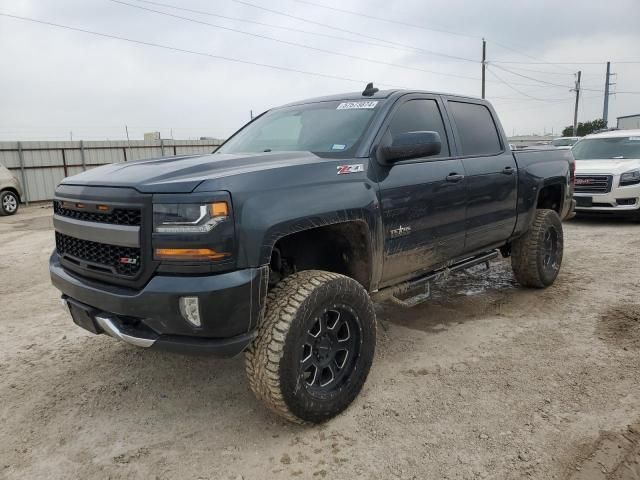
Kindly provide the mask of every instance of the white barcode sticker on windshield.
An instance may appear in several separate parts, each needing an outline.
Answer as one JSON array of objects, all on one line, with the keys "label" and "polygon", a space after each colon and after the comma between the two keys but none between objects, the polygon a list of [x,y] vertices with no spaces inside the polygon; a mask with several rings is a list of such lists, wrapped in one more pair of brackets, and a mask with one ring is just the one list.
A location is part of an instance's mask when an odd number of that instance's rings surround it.
[{"label": "white barcode sticker on windshield", "polygon": [[336,109],[340,110],[355,109],[374,109],[379,101],[357,101],[355,102],[343,102],[338,105]]},{"label": "white barcode sticker on windshield", "polygon": [[628,140],[633,141],[640,141],[640,137],[638,136],[632,136],[628,138],[630,139]]}]

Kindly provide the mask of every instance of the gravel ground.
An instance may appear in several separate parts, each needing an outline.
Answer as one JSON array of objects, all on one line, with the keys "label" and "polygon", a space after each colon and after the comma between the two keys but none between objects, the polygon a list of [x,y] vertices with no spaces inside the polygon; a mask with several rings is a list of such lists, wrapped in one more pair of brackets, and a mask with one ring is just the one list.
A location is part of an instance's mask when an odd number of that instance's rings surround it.
[{"label": "gravel ground", "polygon": [[220,360],[165,354],[133,348],[105,336],[94,336],[76,327],[58,304],[58,294],[48,281],[47,260],[53,245],[50,208],[26,207],[17,216],[0,218],[0,479],[109,478],[204,479],[326,478],[427,479],[517,478],[594,480],[598,479],[640,479],[640,225],[626,222],[575,220],[565,224],[566,249],[563,269],[554,287],[541,291],[521,289],[514,283],[508,262],[498,260],[491,271],[476,270],[452,277],[435,291],[431,301],[409,310],[387,305],[376,306],[381,325],[376,360],[361,396],[343,415],[321,426],[302,427],[289,424],[272,415],[254,399],[245,380],[243,359]]}]

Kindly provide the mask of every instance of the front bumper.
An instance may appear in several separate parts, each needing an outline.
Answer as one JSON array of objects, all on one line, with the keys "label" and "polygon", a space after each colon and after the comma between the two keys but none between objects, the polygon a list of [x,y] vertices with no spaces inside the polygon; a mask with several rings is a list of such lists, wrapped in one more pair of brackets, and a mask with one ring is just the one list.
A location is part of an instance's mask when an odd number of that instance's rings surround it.
[{"label": "front bumper", "polygon": [[591,193],[575,193],[574,198],[577,203],[575,209],[577,213],[591,213],[631,215],[640,214],[640,185],[622,186],[618,186],[618,178],[614,176],[613,185],[614,185],[610,192],[601,194]]},{"label": "front bumper", "polygon": [[[262,312],[267,290],[268,271],[266,267],[241,270],[217,275],[197,276],[180,276],[156,275],[139,291],[100,283],[77,276],[64,269],[55,251],[50,259],[50,273],[53,285],[62,292],[62,297],[68,306],[76,323],[94,333],[107,333],[126,342],[136,345],[184,353],[205,353],[220,356],[232,356],[242,351],[251,341]],[[198,297],[200,306],[201,326],[196,327],[183,318],[179,308],[179,299],[184,296]]]}]

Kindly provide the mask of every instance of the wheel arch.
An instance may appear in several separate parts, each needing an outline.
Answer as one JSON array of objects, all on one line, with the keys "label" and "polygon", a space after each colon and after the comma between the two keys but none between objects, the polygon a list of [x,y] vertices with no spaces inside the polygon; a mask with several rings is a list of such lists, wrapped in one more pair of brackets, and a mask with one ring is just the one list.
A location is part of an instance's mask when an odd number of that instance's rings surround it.
[{"label": "wheel arch", "polygon": [[538,189],[536,200],[536,209],[548,209],[553,210],[561,216],[564,207],[565,185],[561,180],[551,180],[553,181],[546,182]]},{"label": "wheel arch", "polygon": [[8,191],[14,194],[17,198],[19,203],[23,203],[22,202],[20,194],[16,188],[11,186],[6,186],[8,187],[2,188],[0,190],[0,195],[3,193]]},{"label": "wheel arch", "polygon": [[345,275],[355,280],[368,290],[371,288],[373,275],[373,259],[374,255],[372,238],[369,224],[363,219],[352,219],[341,221],[310,226],[294,230],[275,238],[271,239],[268,255],[265,259],[270,265],[273,272],[282,271],[282,261],[288,262],[288,268],[298,271],[314,269],[328,271]]}]

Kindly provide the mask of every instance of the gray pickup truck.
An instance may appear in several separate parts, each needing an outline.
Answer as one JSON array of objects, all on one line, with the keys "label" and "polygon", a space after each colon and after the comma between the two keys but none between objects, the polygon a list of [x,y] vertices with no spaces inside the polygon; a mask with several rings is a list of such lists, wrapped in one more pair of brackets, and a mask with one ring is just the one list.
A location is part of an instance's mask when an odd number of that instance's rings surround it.
[{"label": "gray pickup truck", "polygon": [[293,421],[321,422],[345,410],[361,390],[373,361],[376,339],[376,322],[372,299],[393,299],[410,306],[430,282],[447,272],[484,263],[498,255],[510,257],[516,279],[524,286],[542,288],[554,283],[563,257],[562,219],[571,211],[575,164],[570,150],[512,152],[493,107],[482,99],[418,91],[379,91],[369,84],[365,91],[297,102],[267,111],[238,131],[214,154],[170,157],[105,166],[65,179],[56,190],[54,205],[56,248],[50,259],[50,274],[76,324],[94,333],[104,333],[139,347],[228,356],[246,351],[246,369],[252,391],[274,411]]}]

